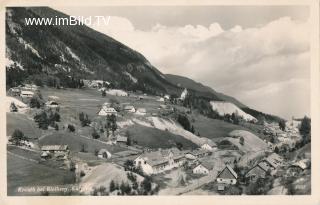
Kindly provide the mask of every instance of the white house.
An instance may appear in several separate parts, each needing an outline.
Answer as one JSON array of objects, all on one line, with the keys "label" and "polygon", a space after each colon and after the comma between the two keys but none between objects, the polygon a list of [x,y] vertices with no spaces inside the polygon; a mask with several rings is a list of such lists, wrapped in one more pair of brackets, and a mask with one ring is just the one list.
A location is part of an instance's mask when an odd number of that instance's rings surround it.
[{"label": "white house", "polygon": [[217,149],[217,144],[213,142],[213,141],[209,139],[205,139],[201,145],[201,149],[203,149],[207,150],[212,151]]},{"label": "white house", "polygon": [[198,150],[194,150],[191,152],[187,152],[185,155],[186,158],[190,160],[193,160],[198,159],[209,155],[212,153],[208,150],[204,149],[196,149]]},{"label": "white house", "polygon": [[[41,147],[41,152],[42,150],[41,156],[43,155],[44,157],[47,153],[47,155],[53,155],[54,157],[61,158],[61,156],[66,159],[68,156],[70,152],[68,145],[45,145]],[[45,152],[46,154],[43,153]]]},{"label": "white house", "polygon": [[135,113],[136,112],[136,108],[135,110],[134,106],[130,105],[128,105],[124,107],[124,109],[126,112]]},{"label": "white house", "polygon": [[166,100],[162,97],[161,97],[156,101],[163,102]]},{"label": "white house", "polygon": [[145,108],[138,108],[136,112],[136,114],[141,115],[146,115],[146,113],[147,113]]},{"label": "white house", "polygon": [[166,94],[168,95],[164,95],[164,99],[166,100],[170,100],[170,95]]},{"label": "white house", "polygon": [[174,148],[171,149],[154,151],[150,152],[147,152],[142,154],[134,160],[134,164],[137,168],[138,167],[140,166],[144,173],[149,175],[153,174],[157,174],[163,172],[167,170],[170,170],[176,167],[182,166],[185,161],[185,158],[183,153],[182,153],[178,150]]},{"label": "white house", "polygon": [[205,162],[202,162],[194,167],[192,171],[195,174],[209,174],[209,172],[213,169],[213,165],[212,163],[208,163],[204,161]]},{"label": "white house", "polygon": [[108,150],[104,149],[100,149],[97,156],[99,157],[97,158],[102,158],[103,160],[103,158],[107,159],[111,158],[112,155],[111,154]]},{"label": "white house", "polygon": [[56,101],[48,101],[45,103],[46,107],[52,108],[56,108],[60,106],[59,105]]},{"label": "white house", "polygon": [[34,96],[34,92],[30,91],[21,91],[20,96],[20,97],[25,98],[32,98]]},{"label": "white house", "polygon": [[238,176],[236,172],[228,165],[217,175],[217,181],[218,183],[227,184],[236,184]]},{"label": "white house", "polygon": [[102,106],[101,110],[98,112],[98,115],[101,116],[106,116],[113,115],[111,114],[117,115],[117,111],[113,108],[112,107]]}]

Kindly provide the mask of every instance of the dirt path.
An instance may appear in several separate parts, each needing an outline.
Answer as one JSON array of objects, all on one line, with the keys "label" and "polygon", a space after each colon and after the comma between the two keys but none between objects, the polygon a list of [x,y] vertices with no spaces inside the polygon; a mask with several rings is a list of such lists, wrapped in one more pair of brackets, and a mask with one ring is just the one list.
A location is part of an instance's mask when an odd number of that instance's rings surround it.
[{"label": "dirt path", "polygon": [[192,183],[188,185],[183,187],[169,188],[163,189],[159,191],[159,195],[179,195],[184,194],[188,192],[190,192],[200,187],[205,184],[206,184],[215,180],[218,172],[215,170],[214,170],[208,174],[208,175],[193,181]]}]

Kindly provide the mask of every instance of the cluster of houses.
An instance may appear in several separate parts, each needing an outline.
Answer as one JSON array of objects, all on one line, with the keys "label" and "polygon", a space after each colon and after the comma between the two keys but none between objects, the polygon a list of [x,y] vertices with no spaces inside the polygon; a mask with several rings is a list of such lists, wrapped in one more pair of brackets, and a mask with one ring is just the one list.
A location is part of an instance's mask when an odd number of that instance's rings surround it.
[{"label": "cluster of houses", "polygon": [[41,152],[40,157],[43,159],[51,159],[64,160],[68,159],[70,153],[69,146],[67,145],[45,145],[41,147]]},{"label": "cluster of houses", "polygon": [[302,137],[299,132],[298,126],[300,125],[299,121],[291,120],[286,123],[286,125],[285,130],[281,130],[278,124],[276,123],[269,123],[265,122],[264,124],[263,133],[270,136],[276,137],[277,141],[275,144],[269,143],[268,144],[271,149],[273,149],[276,147],[280,147],[284,145],[288,146],[290,148],[294,148],[298,142],[302,140]]}]

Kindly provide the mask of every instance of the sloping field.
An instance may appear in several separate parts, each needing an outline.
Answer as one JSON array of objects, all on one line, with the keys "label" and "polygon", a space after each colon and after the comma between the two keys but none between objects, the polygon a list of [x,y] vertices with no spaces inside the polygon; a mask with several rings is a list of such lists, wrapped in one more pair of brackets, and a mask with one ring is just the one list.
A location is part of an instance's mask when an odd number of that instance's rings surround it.
[{"label": "sloping field", "polygon": [[111,146],[93,139],[88,139],[84,137],[78,136],[72,133],[54,133],[43,138],[39,141],[40,146],[45,145],[68,145],[70,150],[73,152],[80,152],[84,144],[85,151],[92,153],[103,148],[108,150],[109,152],[114,153],[126,150],[127,149],[117,146]]},{"label": "sloping field", "polygon": [[8,195],[12,196],[17,195],[40,195],[40,193],[36,193],[16,192],[16,189],[21,186],[27,186],[48,185],[55,185],[70,184],[74,183],[75,179],[73,172],[67,170],[57,169],[33,162],[19,158],[8,153],[7,158],[7,181]]},{"label": "sloping field", "polygon": [[137,124],[133,126],[129,126],[127,129],[129,132],[132,139],[137,141],[138,145],[151,148],[166,148],[175,147],[178,142],[182,144],[183,145],[183,149],[193,149],[198,147],[197,145],[189,140],[188,140],[181,136],[173,134],[170,132],[153,128],[145,126],[138,124]]},{"label": "sloping field", "polygon": [[155,128],[160,130],[169,132],[175,135],[178,135],[183,137],[187,140],[188,140],[197,145],[201,145],[204,141],[204,140],[192,133],[184,129],[177,123],[170,119],[165,119],[158,117],[148,117],[145,119],[132,119],[133,122],[140,125],[151,128]]},{"label": "sloping field", "polygon": [[230,114],[234,113],[242,117],[244,117],[242,118],[248,121],[255,120],[257,119],[246,113],[239,108],[235,105],[234,104],[229,102],[215,101],[211,101],[210,103],[212,107],[212,109],[218,112],[219,114],[219,115],[223,116],[226,114]]},{"label": "sloping field", "polygon": [[[126,182],[130,183],[127,177],[127,171],[126,171],[121,167],[117,165],[109,163],[105,163],[100,165],[99,165],[92,170],[88,175],[84,176],[80,184],[81,189],[86,193],[90,193],[93,189],[94,187],[99,188],[100,186],[104,186],[108,191],[111,180],[113,180],[120,185],[122,181],[126,183]],[[137,181],[140,182],[144,179],[141,175],[133,174],[137,176]]]},{"label": "sloping field", "polygon": [[[224,138],[226,139],[238,147],[241,151],[248,152],[257,152],[262,150],[266,150],[268,149],[268,145],[262,140],[258,137],[250,132],[243,130],[235,130],[230,133],[229,134],[230,137]],[[242,145],[241,146],[239,138],[242,137],[244,138],[244,145]]]},{"label": "sloping field", "polygon": [[223,138],[228,136],[228,134],[234,130],[236,130],[243,129],[248,131],[250,130],[241,126],[226,122],[222,120],[212,119],[206,117],[202,115],[197,114],[191,116],[196,120],[191,124],[193,125],[195,129],[195,133],[199,133],[201,137],[205,137],[210,139],[214,141],[216,141]]},{"label": "sloping field", "polygon": [[28,118],[27,117],[26,115],[17,113],[8,113],[6,114],[7,126],[7,136],[12,135],[12,134],[16,128],[17,129],[21,130],[24,134],[26,136],[32,138],[38,138],[41,134],[40,135],[41,131],[38,128],[38,127],[34,121]]}]

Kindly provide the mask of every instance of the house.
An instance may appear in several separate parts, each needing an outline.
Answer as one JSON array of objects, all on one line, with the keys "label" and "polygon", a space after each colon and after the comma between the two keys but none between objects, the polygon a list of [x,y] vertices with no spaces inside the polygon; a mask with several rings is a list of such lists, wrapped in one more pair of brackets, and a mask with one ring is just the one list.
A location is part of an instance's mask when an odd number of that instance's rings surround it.
[{"label": "house", "polygon": [[25,98],[32,98],[34,96],[34,92],[30,91],[21,91],[20,96],[20,97]]},{"label": "house", "polygon": [[165,96],[164,94],[164,99],[166,100],[170,100],[170,95],[166,94]]},{"label": "house", "polygon": [[200,158],[210,155],[212,153],[208,150],[204,149],[196,149],[198,150],[194,150],[191,152],[187,152],[185,156],[186,158],[190,160],[194,160]]},{"label": "house", "polygon": [[51,108],[55,108],[59,107],[59,104],[55,101],[47,101],[45,104],[45,106]]},{"label": "house", "polygon": [[117,115],[117,111],[112,107],[102,106],[101,110],[98,112],[98,115],[101,116],[108,116],[114,114],[112,115]]},{"label": "house", "polygon": [[124,107],[124,110],[127,112],[135,113],[136,112],[136,108],[135,110],[134,106],[130,105],[128,105]]},{"label": "house", "polygon": [[193,168],[192,171],[195,174],[205,174],[205,175],[209,174],[209,173],[213,168],[213,164],[211,163],[209,163],[205,161],[204,161],[200,163]]},{"label": "house", "polygon": [[65,160],[67,158],[70,152],[68,145],[45,145],[41,147],[41,155],[45,156],[44,152],[54,157],[61,158],[62,155]]},{"label": "house", "polygon": [[138,108],[136,112],[136,114],[141,115],[146,115],[146,113],[147,113],[145,108]]},{"label": "house", "polygon": [[121,144],[126,145],[127,143],[127,137],[118,135],[116,137],[116,142],[117,144]]},{"label": "house", "polygon": [[261,162],[259,163],[254,166],[246,173],[245,177],[251,180],[252,181],[254,181],[258,179],[259,178],[265,178],[266,175],[269,169],[270,171],[270,168],[264,163]]},{"label": "house", "polygon": [[274,153],[272,153],[272,154],[268,156],[268,157],[261,161],[266,164],[266,166],[270,167],[270,168],[272,171],[279,167],[283,165],[283,160],[278,154]]},{"label": "house", "polygon": [[137,157],[134,161],[134,165],[138,167],[140,166],[144,173],[149,175],[153,174],[157,174],[165,171],[170,170],[176,167],[182,166],[185,160],[184,154],[175,149],[169,149],[163,150],[159,149],[161,150],[146,152]]},{"label": "house", "polygon": [[162,97],[161,97],[156,101],[163,102],[166,100]]},{"label": "house", "polygon": [[224,169],[217,175],[217,181],[218,183],[227,184],[236,184],[238,176],[236,172],[228,165],[226,165]]},{"label": "house", "polygon": [[37,91],[38,90],[38,86],[37,86],[33,84],[25,84],[23,88],[24,89],[28,90]]},{"label": "house", "polygon": [[112,155],[111,154],[108,150],[104,149],[100,149],[97,156],[99,156],[97,157],[103,159],[107,159],[111,158]]},{"label": "house", "polygon": [[12,96],[19,96],[21,92],[19,88],[10,88],[9,90],[9,94]]},{"label": "house", "polygon": [[217,144],[215,143],[211,140],[206,138],[205,140],[204,138],[204,141],[201,146],[201,149],[203,149],[207,150],[212,151],[217,149]]}]

